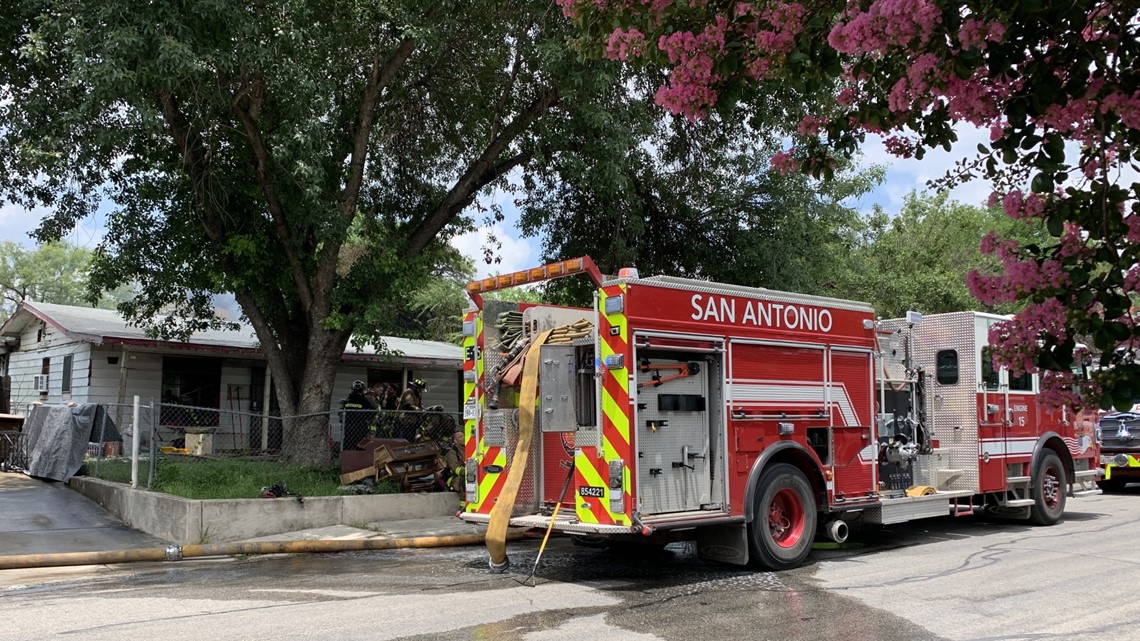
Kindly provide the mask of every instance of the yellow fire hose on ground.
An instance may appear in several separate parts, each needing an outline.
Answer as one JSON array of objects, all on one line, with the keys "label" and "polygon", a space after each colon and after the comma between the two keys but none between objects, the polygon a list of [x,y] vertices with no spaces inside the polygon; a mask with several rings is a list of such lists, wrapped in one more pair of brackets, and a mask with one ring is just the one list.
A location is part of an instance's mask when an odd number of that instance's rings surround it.
[{"label": "yellow fire hose on ground", "polygon": [[[550,343],[568,343],[577,338],[588,336],[593,329],[593,325],[584,319],[574,323],[545,331],[537,336],[525,353],[519,402],[519,435],[507,479],[492,510],[486,535],[486,546],[490,556],[489,566],[493,572],[504,572],[510,567],[505,545],[510,520],[525,471],[534,435],[535,406],[538,396],[538,374],[541,346]],[[559,499],[542,543],[543,550],[551,532],[563,497],[559,495]],[[541,555],[541,549],[535,567]]]},{"label": "yellow fire hose on ground", "polygon": [[[245,555],[312,553],[329,553],[417,548],[429,548],[474,545],[483,543],[485,536],[481,533],[382,539],[243,542],[142,548],[104,551],[0,556],[0,570],[12,569],[147,562],[176,561],[192,558]],[[522,533],[511,533],[511,538],[521,538]]]},{"label": "yellow fire hose on ground", "polygon": [[510,565],[506,552],[506,535],[516,499],[524,475],[533,437],[535,403],[537,399],[537,380],[540,348],[547,341],[553,330],[546,330],[534,340],[525,354],[519,404],[519,436],[507,479],[492,510],[486,534],[486,546],[489,553],[491,571],[504,573]]}]

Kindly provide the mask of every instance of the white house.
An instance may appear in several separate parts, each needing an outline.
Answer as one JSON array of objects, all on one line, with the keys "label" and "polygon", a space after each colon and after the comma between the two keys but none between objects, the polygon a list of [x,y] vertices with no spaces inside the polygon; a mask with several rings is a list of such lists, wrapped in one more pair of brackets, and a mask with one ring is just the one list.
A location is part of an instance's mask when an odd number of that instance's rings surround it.
[{"label": "white house", "polygon": [[[236,425],[247,416],[263,413],[267,380],[265,363],[252,328],[244,325],[240,330],[196,332],[187,342],[149,339],[142,329],[128,325],[118,311],[26,301],[0,328],[0,357],[10,381],[12,413],[22,413],[34,402],[58,403],[62,402],[128,404],[136,394],[144,404],[153,402],[219,409],[213,422],[228,420],[232,425],[218,425],[219,447],[258,446],[259,430]],[[336,410],[354,380],[389,382],[403,388],[410,379],[421,378],[428,382],[424,405],[442,405],[447,413],[461,411],[463,348],[452,344],[390,337],[385,339],[386,347],[397,355],[378,355],[372,350],[346,350],[337,373],[331,410]],[[332,420],[333,438],[340,440],[340,421]],[[160,417],[160,423],[180,425],[164,416],[178,412],[173,408]],[[269,395],[271,413],[277,401]]]}]

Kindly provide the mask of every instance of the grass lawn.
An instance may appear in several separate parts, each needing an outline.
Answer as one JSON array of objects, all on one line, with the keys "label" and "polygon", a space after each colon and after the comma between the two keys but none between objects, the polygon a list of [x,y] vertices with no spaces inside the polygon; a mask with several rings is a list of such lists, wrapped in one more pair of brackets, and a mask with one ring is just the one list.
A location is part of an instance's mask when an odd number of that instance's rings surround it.
[{"label": "grass lawn", "polygon": [[[273,461],[223,460],[163,456],[158,459],[156,475],[151,485],[151,490],[192,499],[228,499],[261,497],[262,488],[284,481],[290,493],[305,496],[335,496],[343,494],[339,489],[339,468],[332,466],[325,468],[307,468],[289,467]],[[115,482],[130,483],[130,465],[129,459],[105,459],[97,462],[90,460],[86,463],[87,473],[93,477]],[[381,482],[376,485],[375,493],[395,493],[400,490],[394,485]],[[148,468],[146,461],[140,461],[139,470],[140,482],[145,482]]]}]

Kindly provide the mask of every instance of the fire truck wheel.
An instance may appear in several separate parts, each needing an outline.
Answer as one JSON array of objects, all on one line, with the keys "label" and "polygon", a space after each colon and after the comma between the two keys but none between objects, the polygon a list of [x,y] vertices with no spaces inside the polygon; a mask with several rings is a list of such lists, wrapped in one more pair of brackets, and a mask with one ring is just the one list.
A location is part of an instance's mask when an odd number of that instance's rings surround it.
[{"label": "fire truck wheel", "polygon": [[1051,451],[1046,451],[1040,459],[1033,481],[1033,494],[1034,504],[1031,509],[1030,520],[1037,525],[1053,525],[1060,521],[1064,511],[1066,501],[1067,483],[1066,471],[1059,456]]},{"label": "fire truck wheel", "polygon": [[816,529],[817,516],[815,500],[810,483],[801,470],[789,464],[774,464],[767,468],[759,478],[756,488],[755,514],[750,527],[750,544],[753,562],[764,568],[772,570],[784,570],[796,567],[803,563],[810,552]]}]

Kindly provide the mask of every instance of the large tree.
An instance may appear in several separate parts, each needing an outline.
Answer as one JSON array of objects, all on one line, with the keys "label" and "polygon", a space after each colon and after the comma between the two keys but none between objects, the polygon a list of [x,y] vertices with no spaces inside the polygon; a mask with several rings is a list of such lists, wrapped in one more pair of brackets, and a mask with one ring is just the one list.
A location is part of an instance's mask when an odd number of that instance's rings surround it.
[{"label": "large tree", "polygon": [[1008,314],[1019,310],[1021,305],[1010,302],[982,303],[975,299],[963,277],[972,270],[996,271],[1001,265],[994,257],[982,254],[978,239],[994,231],[1025,244],[1045,242],[1049,237],[1043,225],[1009,219],[999,208],[970,205],[950,200],[948,193],[930,194],[912,192],[905,197],[900,211],[889,213],[878,205],[866,219],[861,239],[847,258],[846,281],[832,292],[872,303],[878,315],[888,318],[900,317],[909,310],[931,313],[971,310]]},{"label": "large tree", "polygon": [[[881,168],[841,172],[834,180],[825,182],[771,170],[769,160],[780,148],[781,140],[795,131],[797,121],[787,116],[794,106],[784,92],[775,92],[765,104],[726,108],[707,121],[695,122],[665,114],[653,105],[653,73],[627,81],[625,90],[602,105],[587,105],[575,110],[575,127],[549,132],[547,139],[558,143],[523,172],[524,193],[519,196],[522,231],[542,238],[544,254],[550,259],[590,253],[604,273],[616,273],[620,267],[638,267],[643,274],[668,274],[820,294],[836,283],[860,223],[851,199],[869,191],[882,176]],[[565,279],[551,282],[547,291],[558,301],[588,305],[590,293],[584,282]],[[818,91],[824,96],[830,88],[821,85]]]},{"label": "large tree", "polygon": [[401,1],[289,0],[274,3],[204,0],[177,3],[88,0],[9,0],[0,11],[0,198],[51,210],[36,233],[40,239],[58,239],[103,202],[112,202],[105,239],[96,251],[91,277],[102,288],[137,280],[142,293],[122,309],[140,323],[173,308],[153,325],[158,333],[177,333],[211,323],[210,292],[232,291],[252,325],[272,371],[283,412],[286,420],[285,455],[296,462],[319,463],[329,458],[325,437],[334,370],[352,334],[365,341],[394,326],[413,289],[457,260],[446,240],[472,223],[464,213],[483,190],[530,160],[537,149],[533,127],[564,101],[589,100],[597,64],[581,64],[563,47],[566,25],[548,3],[535,0]]},{"label": "large tree", "polygon": [[[1043,220],[1053,238],[1048,243],[1024,245],[987,235],[982,248],[1002,261],[1002,273],[971,275],[972,290],[986,304],[1020,301],[1026,307],[1010,322],[995,325],[990,337],[998,361],[1016,372],[1044,370],[1047,402],[1078,404],[1100,398],[1102,406],[1129,407],[1140,389],[1140,324],[1133,312],[1132,296],[1140,290],[1140,171],[1135,150],[1140,142],[1140,6],[1136,1],[1078,0],[1072,2],[952,0],[825,0],[817,2],[725,2],[557,0],[581,30],[580,46],[588,52],[617,59],[634,58],[666,66],[671,76],[656,94],[660,105],[696,120],[735,101],[764,102],[776,87],[805,91],[796,147],[776,157],[778,166],[827,175],[838,158],[853,153],[869,133],[883,133],[893,153],[921,158],[931,147],[951,148],[961,123],[990,130],[990,143],[970,152],[944,185],[982,175],[995,183],[995,198],[1010,217]],[[1101,355],[1094,382],[1083,386],[1084,399],[1074,393],[1071,374],[1077,334],[1089,336]],[[835,103],[812,100],[814,86],[838,81],[842,88]]]},{"label": "large tree", "polygon": [[124,286],[104,295],[94,295],[89,286],[88,277],[92,254],[90,250],[67,243],[47,243],[31,249],[12,241],[0,242],[0,317],[7,318],[22,301],[36,301],[69,305],[88,305],[93,302],[102,307],[112,307],[117,303],[130,298],[130,286]]}]

